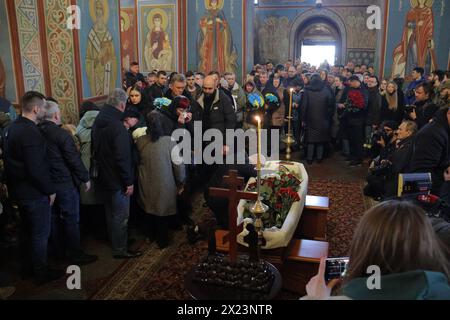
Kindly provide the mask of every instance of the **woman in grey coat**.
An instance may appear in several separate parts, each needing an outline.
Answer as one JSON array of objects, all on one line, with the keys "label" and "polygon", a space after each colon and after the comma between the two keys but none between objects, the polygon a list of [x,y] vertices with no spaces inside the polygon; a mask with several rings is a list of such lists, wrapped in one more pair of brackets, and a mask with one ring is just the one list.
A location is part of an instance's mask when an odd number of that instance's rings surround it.
[{"label": "woman in grey coat", "polygon": [[[80,147],[81,158],[84,165],[89,172],[91,164],[91,133],[93,124],[95,120],[99,113],[99,111],[87,111],[83,116],[77,128],[76,133],[76,137],[79,141]],[[80,187],[80,199],[82,205],[99,205],[103,204],[102,198],[98,191],[98,186],[97,187],[94,179],[91,180],[91,188],[87,193],[84,187]]]},{"label": "woman in grey coat", "polygon": [[169,219],[177,214],[177,195],[182,189],[183,183],[185,179],[185,168],[183,164],[175,163],[173,156],[176,152],[177,143],[171,137],[170,132],[171,124],[167,122],[170,120],[160,112],[155,110],[148,115],[148,127],[147,134],[137,140],[136,144],[139,154],[140,159],[138,167],[139,195],[138,202],[143,211],[148,214],[148,229],[150,238],[154,238],[160,248],[165,248],[168,244],[168,235]]},{"label": "woman in grey coat", "polygon": [[335,102],[334,97],[330,90],[322,80],[318,74],[314,74],[311,78],[309,83],[305,89],[301,107],[302,113],[302,121],[305,128],[305,140],[307,144],[307,158],[308,164],[312,164],[314,157],[315,150],[317,154],[317,160],[320,164],[323,158],[325,144],[329,143],[330,139],[330,131],[332,118],[335,107]]}]

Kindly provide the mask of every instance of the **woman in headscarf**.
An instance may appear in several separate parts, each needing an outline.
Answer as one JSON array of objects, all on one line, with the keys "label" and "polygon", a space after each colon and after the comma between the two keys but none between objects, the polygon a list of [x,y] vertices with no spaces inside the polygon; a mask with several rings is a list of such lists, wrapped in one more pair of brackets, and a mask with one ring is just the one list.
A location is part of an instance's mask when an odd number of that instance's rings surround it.
[{"label": "woman in headscarf", "polygon": [[136,127],[140,128],[141,127],[145,127],[145,120],[147,115],[152,109],[151,104],[147,102],[142,90],[139,86],[132,86],[129,92],[129,99],[127,103],[126,109],[132,111],[139,112],[141,115],[139,123]]}]

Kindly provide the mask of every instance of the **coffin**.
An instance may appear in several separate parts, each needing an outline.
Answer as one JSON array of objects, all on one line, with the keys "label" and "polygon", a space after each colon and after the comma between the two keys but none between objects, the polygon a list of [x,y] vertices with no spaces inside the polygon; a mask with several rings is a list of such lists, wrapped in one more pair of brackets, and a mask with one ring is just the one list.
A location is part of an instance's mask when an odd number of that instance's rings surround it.
[{"label": "coffin", "polygon": [[[280,163],[291,172],[296,174],[302,181],[298,193],[300,197],[300,202],[294,202],[281,228],[273,227],[269,229],[265,229],[263,233],[267,244],[261,248],[264,249],[274,249],[287,247],[291,240],[295,232],[305,205],[308,186],[308,175],[302,163],[276,161],[271,161],[266,163],[262,175],[269,174],[273,172],[279,171]],[[238,243],[244,246],[249,246],[245,243],[244,238],[248,233],[245,227],[247,223],[254,221],[251,219],[244,219],[244,207],[247,201],[245,200],[241,200],[238,206],[238,225],[244,221],[244,230],[237,238]],[[253,178],[247,183],[250,184],[257,180]]]}]

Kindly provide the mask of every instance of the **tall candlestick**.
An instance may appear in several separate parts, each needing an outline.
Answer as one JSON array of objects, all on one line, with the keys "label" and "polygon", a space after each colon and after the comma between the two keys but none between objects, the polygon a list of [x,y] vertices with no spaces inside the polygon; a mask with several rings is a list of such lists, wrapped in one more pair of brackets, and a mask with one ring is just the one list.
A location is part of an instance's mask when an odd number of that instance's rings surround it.
[{"label": "tall candlestick", "polygon": [[293,99],[293,93],[294,89],[292,87],[290,90],[290,99],[289,114],[288,131],[288,135],[292,134],[291,133],[291,125],[292,115]]},{"label": "tall candlestick", "polygon": [[256,118],[258,124],[257,131],[257,170],[261,170],[262,166],[261,161],[261,119],[258,115]]}]

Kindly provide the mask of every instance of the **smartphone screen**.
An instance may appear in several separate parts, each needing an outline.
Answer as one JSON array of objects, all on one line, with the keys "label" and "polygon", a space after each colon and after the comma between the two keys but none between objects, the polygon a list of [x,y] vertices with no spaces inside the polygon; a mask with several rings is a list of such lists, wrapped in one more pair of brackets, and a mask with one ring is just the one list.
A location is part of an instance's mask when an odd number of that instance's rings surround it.
[{"label": "smartphone screen", "polygon": [[342,279],[345,275],[346,272],[349,259],[348,257],[344,257],[340,258],[331,258],[326,260],[325,279],[326,283],[332,280],[333,279]]}]

